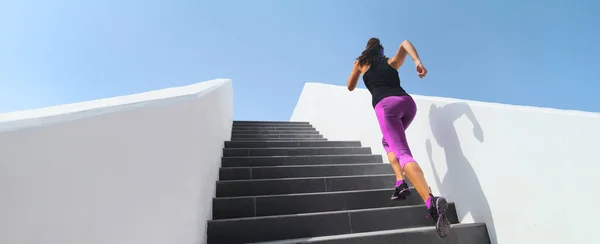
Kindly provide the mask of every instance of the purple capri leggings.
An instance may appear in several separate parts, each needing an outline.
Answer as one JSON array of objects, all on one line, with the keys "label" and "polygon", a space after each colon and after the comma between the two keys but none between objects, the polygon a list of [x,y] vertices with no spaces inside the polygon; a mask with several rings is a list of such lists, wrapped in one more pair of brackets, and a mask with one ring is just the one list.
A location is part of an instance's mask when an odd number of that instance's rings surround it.
[{"label": "purple capri leggings", "polygon": [[386,153],[394,152],[394,153],[402,168],[409,162],[416,162],[412,156],[405,133],[405,131],[409,126],[415,117],[417,108],[415,103],[411,96],[391,96],[383,99],[376,104],[375,111],[383,136],[382,143]]}]

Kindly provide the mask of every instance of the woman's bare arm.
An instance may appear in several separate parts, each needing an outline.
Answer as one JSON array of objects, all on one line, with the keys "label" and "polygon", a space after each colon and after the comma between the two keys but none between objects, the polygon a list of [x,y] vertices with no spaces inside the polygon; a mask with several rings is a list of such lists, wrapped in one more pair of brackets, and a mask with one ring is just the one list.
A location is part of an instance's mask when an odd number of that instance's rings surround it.
[{"label": "woman's bare arm", "polygon": [[421,62],[418,54],[415,48],[410,41],[406,40],[405,39],[400,45],[395,56],[393,57],[392,58],[392,66],[397,69],[401,67],[404,62],[406,55],[410,55],[414,63],[417,64]]},{"label": "woman's bare arm", "polygon": [[349,91],[353,91],[356,88],[357,84],[359,78],[361,73],[360,66],[358,63],[358,61],[355,61],[353,65],[353,68],[349,78],[348,77],[348,82],[347,86]]},{"label": "woman's bare arm", "polygon": [[415,48],[410,41],[406,40],[401,43],[395,56],[391,59],[390,65],[396,69],[400,68],[404,62],[406,56],[409,55],[412,59],[416,66],[419,77],[423,78],[427,74],[427,70],[425,69]]}]

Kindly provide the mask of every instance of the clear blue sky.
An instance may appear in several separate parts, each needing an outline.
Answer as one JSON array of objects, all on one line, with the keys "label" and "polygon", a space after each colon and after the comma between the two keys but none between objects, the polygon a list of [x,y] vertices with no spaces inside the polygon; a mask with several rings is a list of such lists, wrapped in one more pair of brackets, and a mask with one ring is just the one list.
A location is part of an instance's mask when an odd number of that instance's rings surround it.
[{"label": "clear blue sky", "polygon": [[402,40],[409,39],[414,43],[430,73],[425,80],[418,80],[412,62],[408,61],[400,72],[403,85],[409,93],[495,102],[600,112],[600,14],[600,2],[592,0],[549,0],[459,1],[437,0],[428,1],[370,0],[366,1],[342,0],[303,1],[295,0],[216,0],[212,1],[188,0],[104,0],[100,1],[70,0],[39,1],[21,0],[0,2],[0,113],[135,93],[168,87],[185,85],[216,78],[232,78],[234,83],[234,119],[263,120],[288,120],[305,81],[345,85],[353,60],[362,51],[369,37],[380,37],[390,56]]}]

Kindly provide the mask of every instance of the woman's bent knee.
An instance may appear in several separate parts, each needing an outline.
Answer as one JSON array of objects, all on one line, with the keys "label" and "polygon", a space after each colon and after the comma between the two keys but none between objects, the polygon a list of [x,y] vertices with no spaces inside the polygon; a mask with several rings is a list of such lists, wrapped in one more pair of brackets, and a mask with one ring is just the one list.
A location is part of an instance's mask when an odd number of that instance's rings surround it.
[{"label": "woman's bent knee", "polygon": [[403,152],[396,154],[398,155],[397,157],[398,161],[400,164],[402,168],[404,168],[406,164],[413,162],[417,163],[416,162],[416,161],[412,156],[410,153],[401,153]]},{"label": "woman's bent knee", "polygon": [[388,159],[390,163],[398,163],[397,158],[393,152],[389,152],[387,155]]}]

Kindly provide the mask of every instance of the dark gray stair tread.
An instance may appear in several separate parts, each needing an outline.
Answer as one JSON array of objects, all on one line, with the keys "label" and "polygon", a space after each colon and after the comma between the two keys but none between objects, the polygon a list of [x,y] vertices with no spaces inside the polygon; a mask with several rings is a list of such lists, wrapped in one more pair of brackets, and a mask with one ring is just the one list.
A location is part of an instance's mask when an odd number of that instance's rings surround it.
[{"label": "dark gray stair tread", "polygon": [[315,130],[234,130],[233,132],[232,130],[232,135],[238,135],[257,134],[321,134],[319,131]]},{"label": "dark gray stair tread", "polygon": [[[334,235],[386,230],[435,225],[431,219],[426,218],[427,213],[423,204],[415,206],[407,206],[371,209],[354,210],[329,212],[259,217],[217,220],[208,220],[208,242],[224,244],[231,243],[242,243],[266,241]],[[451,223],[459,223],[454,204],[450,202],[447,215]]]},{"label": "dark gray stair tread", "polygon": [[488,233],[487,228],[485,223],[462,223],[458,224],[453,224],[451,234],[445,238],[440,238],[437,234],[434,227],[430,226],[424,227],[417,227],[389,230],[368,232],[317,237],[287,240],[262,242],[256,242],[251,244],[306,244],[310,243],[319,244],[491,244]]},{"label": "dark gray stair tread", "polygon": [[394,185],[395,181],[395,176],[391,174],[389,175],[371,175],[349,176],[327,177],[303,178],[273,179],[251,180],[221,181],[217,181],[216,192],[216,197],[250,196],[303,193],[320,192],[347,191],[373,189],[384,189]]},{"label": "dark gray stair tread", "polygon": [[388,207],[412,205],[423,205],[423,201],[414,189],[411,189],[412,193],[406,200],[399,200],[393,201],[389,199],[394,191],[393,187],[388,189],[366,190],[338,192],[330,192],[278,195],[242,197],[218,198],[213,198],[213,219],[220,219],[262,216],[283,215],[316,212],[323,212]]},{"label": "dark gray stair tread", "polygon": [[299,126],[301,127],[295,126],[290,127],[288,126],[233,126],[231,132],[244,131],[284,131],[288,130],[293,131],[314,131],[318,130],[314,127],[310,126]]},{"label": "dark gray stair tread", "polygon": [[273,133],[283,131],[295,131],[299,132],[304,131],[312,133],[319,130],[311,127],[261,127],[255,126],[253,127],[233,127],[231,133],[234,134],[241,131],[242,132],[246,132],[267,133]]},{"label": "dark gray stair tread", "polygon": [[263,142],[261,141],[268,142],[316,142],[329,141],[325,138],[231,138],[230,141],[235,142]]},{"label": "dark gray stair tread", "polygon": [[239,141],[243,142],[252,141],[270,141],[274,142],[285,141],[295,142],[304,141],[308,142],[315,141],[329,141],[325,138],[231,138],[230,141]]},{"label": "dark gray stair tread", "polygon": [[233,124],[309,124],[309,122],[301,121],[263,121],[245,120],[235,120],[234,119]]},{"label": "dark gray stair tread", "polygon": [[243,141],[245,142],[237,141],[225,141],[225,148],[265,148],[288,147],[361,147],[361,141],[318,141],[314,142],[292,141],[269,141],[271,142],[263,141]]},{"label": "dark gray stair tread", "polygon": [[233,125],[240,124],[261,124],[259,125],[265,124],[270,125],[268,124],[273,124],[277,125],[280,124],[299,125],[305,125],[310,124],[309,122],[305,122],[287,121],[233,121]]},{"label": "dark gray stair tread", "polygon": [[323,138],[323,135],[316,133],[311,132],[309,133],[295,133],[291,134],[277,133],[268,133],[259,132],[255,133],[250,133],[240,134],[232,133],[231,137],[244,138],[262,138],[266,137],[273,138]]},{"label": "dark gray stair tread", "polygon": [[322,155],[300,156],[255,156],[233,157],[222,157],[222,167],[246,167],[269,166],[302,165],[312,165],[335,164],[354,164],[377,163],[382,163],[382,157],[379,155],[366,155]]},{"label": "dark gray stair tread", "polygon": [[231,138],[271,138],[275,139],[286,138],[323,138],[323,135],[317,134],[262,134],[258,133],[260,134],[232,134]]},{"label": "dark gray stair tread", "polygon": [[220,168],[219,173],[219,180],[234,180],[257,179],[297,178],[304,177],[344,176],[361,175],[366,175],[389,174],[393,171],[389,164],[375,163],[370,164],[346,164],[340,165],[336,164],[328,165],[302,165],[280,166],[239,167]]},{"label": "dark gray stair tread", "polygon": [[371,154],[371,150],[370,147],[313,147],[311,148],[305,147],[303,148],[294,147],[290,148],[234,148],[236,149],[228,148],[223,148],[223,157],[238,156],[289,156],[312,155],[334,155],[357,154]]},{"label": "dark gray stair tread", "polygon": [[314,128],[312,125],[308,124],[233,124],[231,129],[250,128],[255,128],[253,129],[260,128],[279,128],[277,129],[286,128],[292,129],[299,128]]},{"label": "dark gray stair tread", "polygon": [[249,131],[234,131],[233,130],[232,135],[253,135],[257,134],[266,135],[271,135],[292,134],[305,134],[310,135],[312,134],[316,135],[320,134],[318,131],[314,130],[315,131],[305,130],[288,130],[268,131],[253,131],[247,130]]},{"label": "dark gray stair tread", "polygon": [[292,132],[287,134],[319,134],[321,133],[317,130],[308,128],[310,129],[235,129],[232,131],[232,135],[239,134],[257,134],[272,133],[283,134],[287,132]]}]

